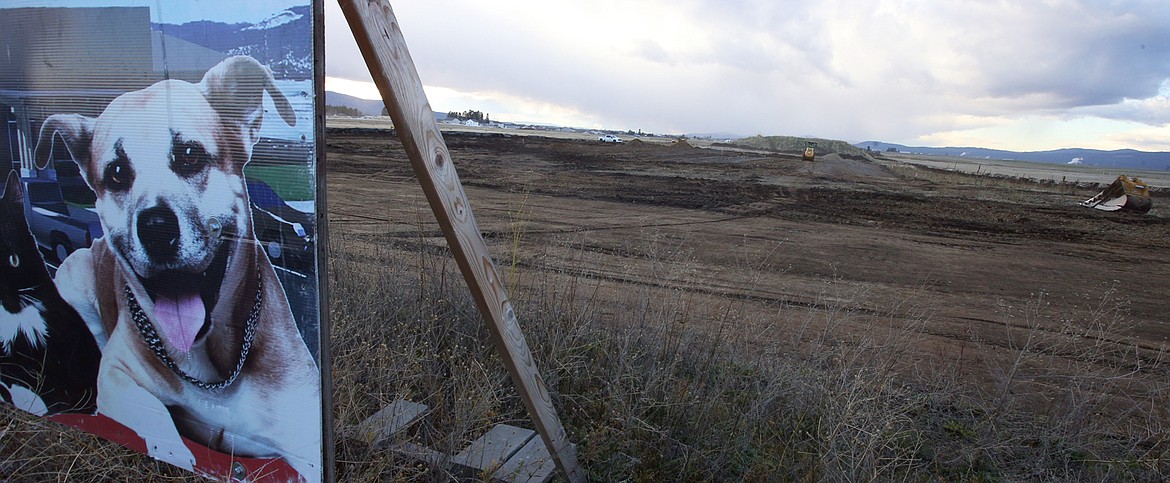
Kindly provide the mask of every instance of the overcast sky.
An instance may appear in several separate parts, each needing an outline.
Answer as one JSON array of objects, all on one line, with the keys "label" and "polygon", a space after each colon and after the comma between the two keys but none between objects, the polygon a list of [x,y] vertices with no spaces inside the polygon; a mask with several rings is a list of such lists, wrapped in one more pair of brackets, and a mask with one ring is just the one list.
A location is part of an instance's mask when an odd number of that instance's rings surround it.
[{"label": "overcast sky", "polygon": [[[728,132],[743,135],[806,135],[852,141],[878,140],[912,145],[973,146],[1019,150],[1039,150],[1073,147],[1170,151],[1170,10],[1164,0],[1134,1],[1043,0],[1031,1],[820,0],[815,2],[756,0],[519,1],[415,0],[392,2],[430,101],[436,111],[475,109],[489,113],[493,119],[664,133]],[[327,89],[367,98],[378,97],[336,2],[326,1]]]}]

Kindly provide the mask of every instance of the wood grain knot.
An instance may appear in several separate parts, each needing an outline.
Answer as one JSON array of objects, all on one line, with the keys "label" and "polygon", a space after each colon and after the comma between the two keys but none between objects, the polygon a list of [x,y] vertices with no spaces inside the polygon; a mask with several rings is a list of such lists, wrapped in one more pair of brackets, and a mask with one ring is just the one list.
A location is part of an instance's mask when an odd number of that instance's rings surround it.
[{"label": "wood grain knot", "polygon": [[466,208],[465,203],[462,197],[458,197],[454,199],[453,205],[455,218],[461,223],[465,223],[467,219],[467,214],[468,212]]}]

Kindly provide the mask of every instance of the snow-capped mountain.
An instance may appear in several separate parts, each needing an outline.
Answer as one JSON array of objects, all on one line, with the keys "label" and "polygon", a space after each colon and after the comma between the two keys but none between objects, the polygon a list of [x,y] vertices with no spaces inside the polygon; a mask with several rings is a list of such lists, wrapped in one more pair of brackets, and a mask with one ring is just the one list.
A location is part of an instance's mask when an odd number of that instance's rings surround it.
[{"label": "snow-capped mountain", "polygon": [[284,10],[258,23],[248,26],[242,30],[259,30],[273,28],[289,23],[304,17],[305,16],[292,10]]},{"label": "snow-capped mountain", "polygon": [[305,5],[282,10],[259,22],[230,24],[221,22],[201,21],[180,24],[152,23],[152,30],[169,37],[173,37],[225,55],[250,55],[270,68],[278,79],[303,80],[312,78],[313,60],[311,6]]}]

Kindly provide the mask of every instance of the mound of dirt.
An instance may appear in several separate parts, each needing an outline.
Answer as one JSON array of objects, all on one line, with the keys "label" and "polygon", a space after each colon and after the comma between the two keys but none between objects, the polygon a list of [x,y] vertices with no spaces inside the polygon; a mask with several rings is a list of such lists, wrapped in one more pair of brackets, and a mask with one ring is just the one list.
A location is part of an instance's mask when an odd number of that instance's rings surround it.
[{"label": "mound of dirt", "polygon": [[685,148],[693,148],[695,147],[685,140],[680,138],[673,142],[670,146],[674,147]]},{"label": "mound of dirt", "polygon": [[870,161],[861,159],[846,158],[834,153],[817,157],[810,167],[811,174],[834,179],[849,180],[855,180],[865,178],[893,178],[897,176],[886,168]]}]

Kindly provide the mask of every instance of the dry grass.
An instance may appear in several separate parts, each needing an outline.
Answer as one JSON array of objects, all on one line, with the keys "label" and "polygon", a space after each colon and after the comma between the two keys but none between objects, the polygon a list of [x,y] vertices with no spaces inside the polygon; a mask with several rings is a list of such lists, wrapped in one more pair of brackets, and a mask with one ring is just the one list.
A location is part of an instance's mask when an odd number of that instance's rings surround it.
[{"label": "dry grass", "polygon": [[50,421],[38,418],[0,403],[0,477],[5,481],[41,482],[46,481],[66,482],[79,481],[206,481],[169,465],[130,451],[118,445]]},{"label": "dry grass", "polygon": [[[618,288],[570,269],[529,271],[512,262],[508,281],[524,331],[581,460],[594,481],[765,480],[834,481],[1015,480],[1154,481],[1170,479],[1170,380],[1165,351],[1142,350],[1120,338],[1087,342],[1085,335],[1125,333],[1125,303],[1114,291],[1097,301],[1091,320],[1067,320],[1062,331],[1042,330],[1041,319],[1061,316],[1039,293],[1027,307],[1002,307],[1001,313],[1010,334],[1008,356],[985,360],[992,385],[971,384],[961,378],[958,361],[924,358],[914,349],[931,317],[923,312],[894,328],[874,322],[883,315],[855,309],[874,305],[865,291],[835,292],[832,283],[814,307],[775,306],[771,316],[750,318],[738,303],[702,304],[685,288],[694,275],[684,240],[668,240],[649,233],[630,248],[653,259],[654,275],[681,288],[666,295],[637,287]],[[344,431],[398,397],[429,405],[433,411],[402,439],[453,454],[498,422],[532,427],[447,252],[420,239],[387,243],[384,234],[333,231],[331,268],[335,422],[338,431],[337,466],[339,481],[447,480],[454,476],[445,468],[422,465],[344,437]],[[198,480],[116,446],[6,409],[0,422],[0,478],[16,481]],[[890,300],[889,312],[904,314],[913,303]],[[513,234],[513,250],[522,250],[521,234]],[[862,331],[842,332],[844,326],[867,327]]]},{"label": "dry grass", "polygon": [[[520,271],[510,283],[523,327],[564,421],[593,480],[825,480],[829,481],[952,480],[1158,480],[1170,475],[1166,436],[1168,394],[1164,351],[1143,351],[1124,342],[1085,344],[1083,331],[1111,333],[1124,330],[1124,303],[1111,293],[1098,303],[1093,320],[1067,321],[1065,333],[1042,330],[1038,323],[1014,335],[1009,357],[985,361],[996,382],[992,388],[963,382],[953,361],[941,363],[914,356],[929,315],[924,313],[893,329],[863,319],[882,317],[860,311],[867,293],[825,293],[822,308],[775,307],[775,317],[751,319],[735,304],[699,305],[685,288],[692,272],[683,240],[664,240],[649,234],[629,250],[653,257],[655,277],[682,288],[664,296],[643,287],[607,288],[607,282],[567,270]],[[352,355],[337,354],[337,380],[375,381],[368,386],[347,388],[337,404],[339,426],[353,425],[393,398],[404,397],[439,409],[409,438],[454,453],[495,423],[529,424],[457,275],[440,252],[418,256],[418,246],[385,247],[378,236],[340,237],[334,247],[337,272],[366,275],[334,280],[337,300],[366,299],[335,314],[337,337],[353,336]],[[447,477],[440,469],[422,469],[351,442],[341,443],[343,478]],[[1002,309],[1004,319],[1034,321],[1053,311],[1039,294],[1032,305]],[[841,337],[844,325],[872,328]],[[907,300],[889,312],[906,313]],[[590,255],[583,252],[577,262],[588,265]]]}]

